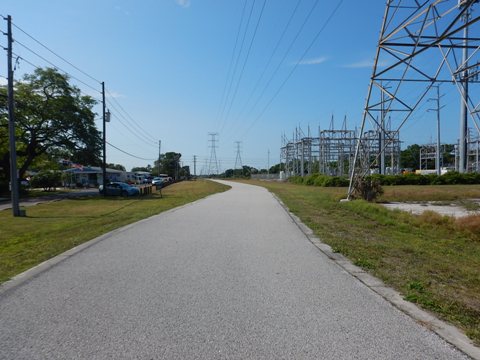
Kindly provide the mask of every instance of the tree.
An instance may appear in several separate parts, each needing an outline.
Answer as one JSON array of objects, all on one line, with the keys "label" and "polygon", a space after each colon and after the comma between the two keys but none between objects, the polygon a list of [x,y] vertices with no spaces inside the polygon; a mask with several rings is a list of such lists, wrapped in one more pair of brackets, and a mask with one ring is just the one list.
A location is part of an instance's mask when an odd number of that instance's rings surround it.
[{"label": "tree", "polygon": [[[92,109],[97,102],[89,96],[83,96],[78,88],[70,84],[68,76],[60,73],[55,69],[47,68],[45,69],[36,69],[34,73],[23,77],[23,80],[15,83],[15,113],[18,163],[19,177],[23,177],[26,171],[39,159],[44,155],[51,156],[59,153],[75,162],[86,164],[101,165],[100,157],[102,145],[100,133],[96,128],[94,120],[95,114]],[[0,144],[8,144],[8,111],[6,94],[8,90],[4,87],[0,87]],[[10,172],[9,155],[8,149],[2,145],[0,149],[0,166],[8,177]]]},{"label": "tree", "polygon": [[401,151],[400,160],[400,166],[403,168],[410,168],[414,170],[419,169],[420,169],[420,146],[417,144],[412,144],[414,145],[409,145],[405,150]]},{"label": "tree", "polygon": [[283,168],[283,164],[279,163],[270,167],[269,172],[271,174],[278,174]]},{"label": "tree", "polygon": [[[160,166],[160,174],[166,174],[170,177],[177,179],[180,175],[180,167],[179,163],[180,163],[181,154],[174,152],[168,152],[161,155]],[[158,169],[158,160],[156,160],[153,167],[154,170]]]},{"label": "tree", "polygon": [[120,164],[108,163],[107,162],[106,167],[110,169],[114,169],[122,171],[126,171],[125,167],[122,165]]},{"label": "tree", "polygon": [[135,167],[131,169],[131,172],[150,172],[151,168],[150,165],[145,166],[147,167]]},{"label": "tree", "polygon": [[454,167],[455,163],[455,145],[453,144],[446,144],[444,145],[443,146],[443,151],[442,155],[443,161],[443,166],[445,166]]}]

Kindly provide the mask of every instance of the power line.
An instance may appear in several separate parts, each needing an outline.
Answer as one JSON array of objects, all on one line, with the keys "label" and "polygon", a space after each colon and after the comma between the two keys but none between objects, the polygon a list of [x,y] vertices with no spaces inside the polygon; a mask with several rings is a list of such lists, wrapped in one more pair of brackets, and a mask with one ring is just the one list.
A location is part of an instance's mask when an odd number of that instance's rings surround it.
[{"label": "power line", "polygon": [[246,64],[247,64],[252,47],[257,33],[258,29],[266,4],[267,0],[264,0],[262,8],[255,27],[253,35],[251,39],[250,43],[240,74],[239,78],[237,82],[233,96],[231,100],[230,105],[223,123],[221,130],[222,131],[224,126],[228,119],[230,113],[237,94],[242,79]]},{"label": "power line", "polygon": [[[24,57],[14,52],[11,53],[17,58],[17,61],[20,60],[28,64],[34,68],[38,70],[42,70],[42,67],[37,64],[35,64]],[[102,100],[85,92],[78,88],[77,88],[80,92],[81,93],[85,95],[90,97],[98,102],[101,102]]]},{"label": "power line", "polygon": [[269,86],[283,64],[286,58],[290,53],[302,32],[308,21],[312,15],[318,4],[320,0],[316,0],[315,2],[309,11],[302,24],[297,32],[295,36],[290,43],[281,60],[270,77],[262,91],[262,92],[252,108],[251,109],[250,113],[253,111],[263,96],[266,90]]},{"label": "power line", "polygon": [[41,69],[40,67],[36,65],[19,55],[13,52],[11,53],[18,58],[16,59],[18,60],[22,60],[27,63],[33,67],[37,69]]},{"label": "power line", "polygon": [[[109,94],[111,99],[116,103],[116,104],[126,115],[137,127],[138,129],[144,133],[146,137],[150,139],[156,143],[158,141],[152,137],[149,133],[144,130],[144,129],[122,106],[112,94],[107,90],[107,94]],[[111,102],[112,101],[108,100],[107,101],[111,104]]]},{"label": "power line", "polygon": [[[263,98],[267,90],[283,64],[284,64],[285,60],[293,48],[293,47],[297,41],[308,21],[312,15],[318,4],[320,0],[316,0],[310,9],[307,15],[304,19],[300,27],[295,35],[277,66],[266,83],[257,99],[253,105],[248,112],[247,117],[248,117],[253,113],[257,106]],[[241,110],[241,114],[244,112],[245,108]]]},{"label": "power line", "polygon": [[[112,107],[115,111],[112,115],[117,118],[122,125],[133,135],[135,136],[142,141],[147,143],[156,144],[156,141],[154,141],[147,137],[141,133],[130,124],[130,120],[126,117],[124,113],[122,113],[116,105],[107,100],[107,101]],[[124,121],[121,120],[123,119]]]},{"label": "power line", "polygon": [[255,3],[255,0],[253,0],[252,4],[243,35],[239,52],[236,59],[231,79],[228,88],[226,97],[223,106],[220,118],[222,124],[226,107],[228,100],[229,99],[231,90],[236,74],[238,63],[240,59],[248,30],[253,11]]},{"label": "power line", "polygon": [[258,116],[257,116],[243,135],[243,138],[263,115],[280,92],[283,88],[286,83],[294,73],[298,66],[303,60],[314,44],[318,38],[335,15],[338,10],[342,4],[344,0],[340,0],[336,7],[333,10],[323,25],[320,29],[316,34],[309,45],[303,53],[300,59],[296,63],[290,72],[284,80],[280,86],[271,98]]},{"label": "power line", "polygon": [[217,123],[220,119],[220,111],[224,102],[226,93],[227,85],[229,82],[231,72],[232,68],[238,43],[238,41],[244,18],[246,6],[247,4],[247,0],[245,0],[244,5],[242,11],[240,23],[238,27],[237,34],[235,40],[235,44],[232,53],[228,69],[224,87],[222,93],[221,100],[217,115]]},{"label": "power line", "polygon": [[[138,133],[136,129],[132,128],[129,124],[127,119],[125,117],[121,112],[113,112],[112,115],[113,116],[130,132],[130,134],[136,137],[140,140],[145,143],[152,144],[156,144],[157,143],[147,138],[140,133]],[[114,109],[118,111],[119,110],[114,107]],[[122,117],[123,119],[125,121],[122,121]]]},{"label": "power line", "polygon": [[100,93],[100,91],[92,86],[74,76],[60,67],[49,60],[42,56],[19,41],[15,39],[15,42],[41,59],[54,67],[54,68],[59,70],[63,72],[84,85],[97,92]]},{"label": "power line", "polygon": [[90,75],[67,60],[55,52],[38,40],[24,30],[18,26],[16,24],[12,23],[15,28],[16,28],[29,37],[33,40],[51,53],[59,58],[86,76],[100,84],[102,82]]},{"label": "power line", "polygon": [[144,158],[134,155],[119,148],[115,146],[107,141],[106,142],[107,144],[113,148],[114,148],[119,151],[125,154],[134,158],[136,158],[141,160],[150,161],[154,161],[158,159],[150,159]]},{"label": "power line", "polygon": [[296,5],[283,30],[281,35],[278,40],[262,72],[255,85],[250,93],[250,95],[240,113],[238,114],[237,119],[238,120],[244,111],[250,103],[253,96],[264,77],[273,59],[273,58],[277,51],[286,34],[295,15],[302,1],[303,0],[298,0]]}]

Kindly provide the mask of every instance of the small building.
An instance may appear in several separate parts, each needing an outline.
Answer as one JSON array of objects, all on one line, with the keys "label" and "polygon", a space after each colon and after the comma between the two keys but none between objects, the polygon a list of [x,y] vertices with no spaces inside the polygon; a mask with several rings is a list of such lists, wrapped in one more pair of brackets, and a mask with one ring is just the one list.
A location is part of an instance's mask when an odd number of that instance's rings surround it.
[{"label": "small building", "polygon": [[[103,184],[103,170],[101,167],[89,166],[77,166],[77,167],[65,170],[64,171],[65,175],[64,185],[67,187],[97,187]],[[106,168],[106,173],[108,181],[126,181],[126,172],[119,170]]]}]

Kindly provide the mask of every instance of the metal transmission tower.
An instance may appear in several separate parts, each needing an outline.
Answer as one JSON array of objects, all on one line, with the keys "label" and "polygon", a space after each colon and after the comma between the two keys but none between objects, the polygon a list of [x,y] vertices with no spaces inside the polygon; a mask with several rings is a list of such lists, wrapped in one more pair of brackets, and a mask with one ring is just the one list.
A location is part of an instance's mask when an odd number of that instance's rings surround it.
[{"label": "metal transmission tower", "polygon": [[[478,21],[480,17],[472,9],[479,0],[387,0],[371,78],[368,90],[363,118],[355,152],[354,167],[350,178],[349,197],[360,180],[374,169],[379,172],[384,171],[384,158],[385,150],[398,140],[400,130],[407,121],[414,118],[415,112],[431,88],[438,83],[453,83],[460,93],[462,108],[460,140],[460,172],[466,168],[466,127],[467,115],[480,133],[479,117],[480,107],[479,99],[471,98],[476,92],[468,87],[478,82],[478,65],[477,58],[479,54],[480,37],[470,37],[469,33],[478,34],[480,29]],[[370,131],[378,132],[378,153],[366,157],[361,155],[361,150],[369,140]],[[386,130],[387,119],[391,120],[391,130]]]},{"label": "metal transmission tower", "polygon": [[210,144],[209,146],[211,150],[210,154],[210,158],[206,175],[211,175],[213,174],[218,175],[219,173],[219,167],[217,158],[216,153],[216,148],[218,148],[217,144],[218,140],[216,137],[220,134],[216,133],[209,133],[208,135],[212,138],[208,140]]},{"label": "metal transmission tower", "polygon": [[[236,147],[236,157],[234,169],[242,169],[243,167],[242,161],[241,158],[241,141],[235,141]],[[239,165],[239,167],[236,166]]]}]

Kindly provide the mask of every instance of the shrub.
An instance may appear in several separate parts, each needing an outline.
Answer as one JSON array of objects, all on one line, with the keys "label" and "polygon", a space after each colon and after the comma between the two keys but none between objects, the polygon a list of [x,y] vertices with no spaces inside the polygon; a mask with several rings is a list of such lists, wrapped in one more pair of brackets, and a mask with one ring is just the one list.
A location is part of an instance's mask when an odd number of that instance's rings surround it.
[{"label": "shrub", "polygon": [[61,172],[57,171],[42,171],[33,177],[31,182],[31,186],[37,188],[43,188],[44,191],[50,191],[56,187],[61,186]]},{"label": "shrub", "polygon": [[369,176],[361,179],[355,184],[352,193],[352,197],[357,199],[361,198],[370,202],[376,200],[379,196],[383,194],[383,189],[378,179],[373,178]]}]

